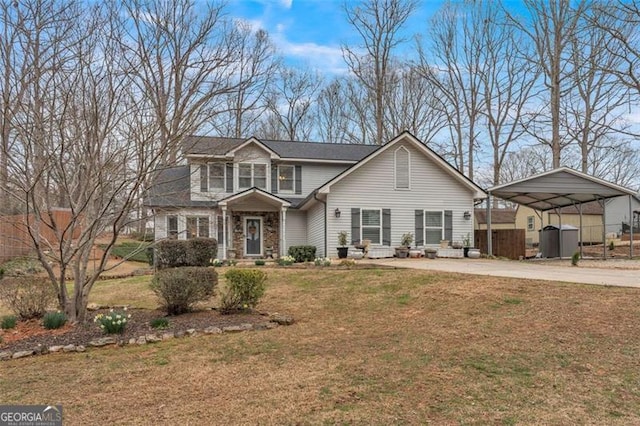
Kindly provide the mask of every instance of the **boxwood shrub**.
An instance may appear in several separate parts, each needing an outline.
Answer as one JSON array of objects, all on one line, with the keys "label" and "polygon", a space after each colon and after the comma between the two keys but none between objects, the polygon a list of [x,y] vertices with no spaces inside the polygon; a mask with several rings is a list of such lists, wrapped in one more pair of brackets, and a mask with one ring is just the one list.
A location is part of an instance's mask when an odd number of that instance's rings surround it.
[{"label": "boxwood shrub", "polygon": [[156,265],[159,269],[189,266],[195,267],[200,266],[209,266],[212,259],[216,258],[217,254],[217,240],[208,238],[195,238],[187,240],[163,240],[158,243],[155,251]]},{"label": "boxwood shrub", "polygon": [[308,245],[302,245],[300,246],[291,246],[288,251],[288,255],[293,257],[296,263],[307,262],[313,262],[316,257],[316,247]]}]

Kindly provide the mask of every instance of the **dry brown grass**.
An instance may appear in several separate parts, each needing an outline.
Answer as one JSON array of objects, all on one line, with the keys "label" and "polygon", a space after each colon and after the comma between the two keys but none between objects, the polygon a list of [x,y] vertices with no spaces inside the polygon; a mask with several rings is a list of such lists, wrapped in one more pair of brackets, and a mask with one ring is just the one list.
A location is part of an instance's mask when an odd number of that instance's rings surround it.
[{"label": "dry brown grass", "polygon": [[61,403],[65,411],[65,424],[115,423],[120,424],[335,424],[460,424],[640,424],[640,310],[637,302],[638,290],[407,270],[329,271],[272,269],[263,310],[291,313],[298,321],[295,325],[268,331],[183,339],[151,346],[91,350],[83,354],[58,354],[0,363],[0,393],[3,403]]}]

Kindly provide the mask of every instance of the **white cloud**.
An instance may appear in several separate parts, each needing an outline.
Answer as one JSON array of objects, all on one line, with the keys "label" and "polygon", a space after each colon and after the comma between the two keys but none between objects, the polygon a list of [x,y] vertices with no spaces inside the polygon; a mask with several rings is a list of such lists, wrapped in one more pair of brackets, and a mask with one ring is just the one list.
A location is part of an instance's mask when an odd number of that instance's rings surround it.
[{"label": "white cloud", "polygon": [[289,9],[292,7],[293,0],[280,0],[280,3],[284,8]]},{"label": "white cloud", "polygon": [[287,40],[279,24],[277,33],[273,35],[273,40],[281,54],[286,58],[302,61],[312,68],[324,74],[344,74],[349,71],[343,60],[341,48],[339,46],[323,45],[313,42],[307,42],[295,43]]}]

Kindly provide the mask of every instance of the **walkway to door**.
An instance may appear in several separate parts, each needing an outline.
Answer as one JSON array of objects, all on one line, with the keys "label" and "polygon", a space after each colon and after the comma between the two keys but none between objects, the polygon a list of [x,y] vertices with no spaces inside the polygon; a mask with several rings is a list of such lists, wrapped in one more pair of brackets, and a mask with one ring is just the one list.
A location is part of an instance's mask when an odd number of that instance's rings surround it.
[{"label": "walkway to door", "polygon": [[365,261],[371,263],[398,267],[482,275],[530,279],[555,281],[640,288],[640,261],[630,261],[624,264],[624,268],[636,268],[630,269],[611,268],[610,266],[623,266],[613,261],[604,268],[582,267],[572,267],[569,260],[565,260],[563,265],[546,262],[515,261],[480,259],[475,260],[469,259],[394,259],[373,259]]}]

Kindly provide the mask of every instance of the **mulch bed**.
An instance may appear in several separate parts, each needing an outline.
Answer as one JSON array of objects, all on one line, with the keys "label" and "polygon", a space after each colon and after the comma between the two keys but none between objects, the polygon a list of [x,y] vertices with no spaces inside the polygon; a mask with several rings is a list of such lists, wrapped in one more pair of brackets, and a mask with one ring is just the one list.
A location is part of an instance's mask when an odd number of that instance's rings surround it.
[{"label": "mulch bed", "polygon": [[[117,340],[127,342],[132,338],[137,338],[151,333],[155,334],[183,332],[190,329],[200,330],[212,326],[219,328],[250,323],[254,325],[269,321],[267,316],[258,312],[224,315],[214,310],[205,310],[174,316],[167,317],[163,310],[128,309],[127,313],[132,315],[122,334],[113,335]],[[93,322],[93,318],[100,313],[107,314],[110,310],[100,310],[88,313],[88,322],[74,325],[68,324],[58,330],[46,330],[38,320],[19,322],[16,328],[7,330],[0,330],[1,341],[0,346],[0,352],[6,351],[13,352],[28,350],[33,350],[39,346],[47,348],[52,346],[79,345],[86,346],[90,341],[106,336],[100,329],[98,324]],[[155,329],[150,326],[150,321],[160,317],[166,317],[169,321],[169,327],[162,329]]]}]

